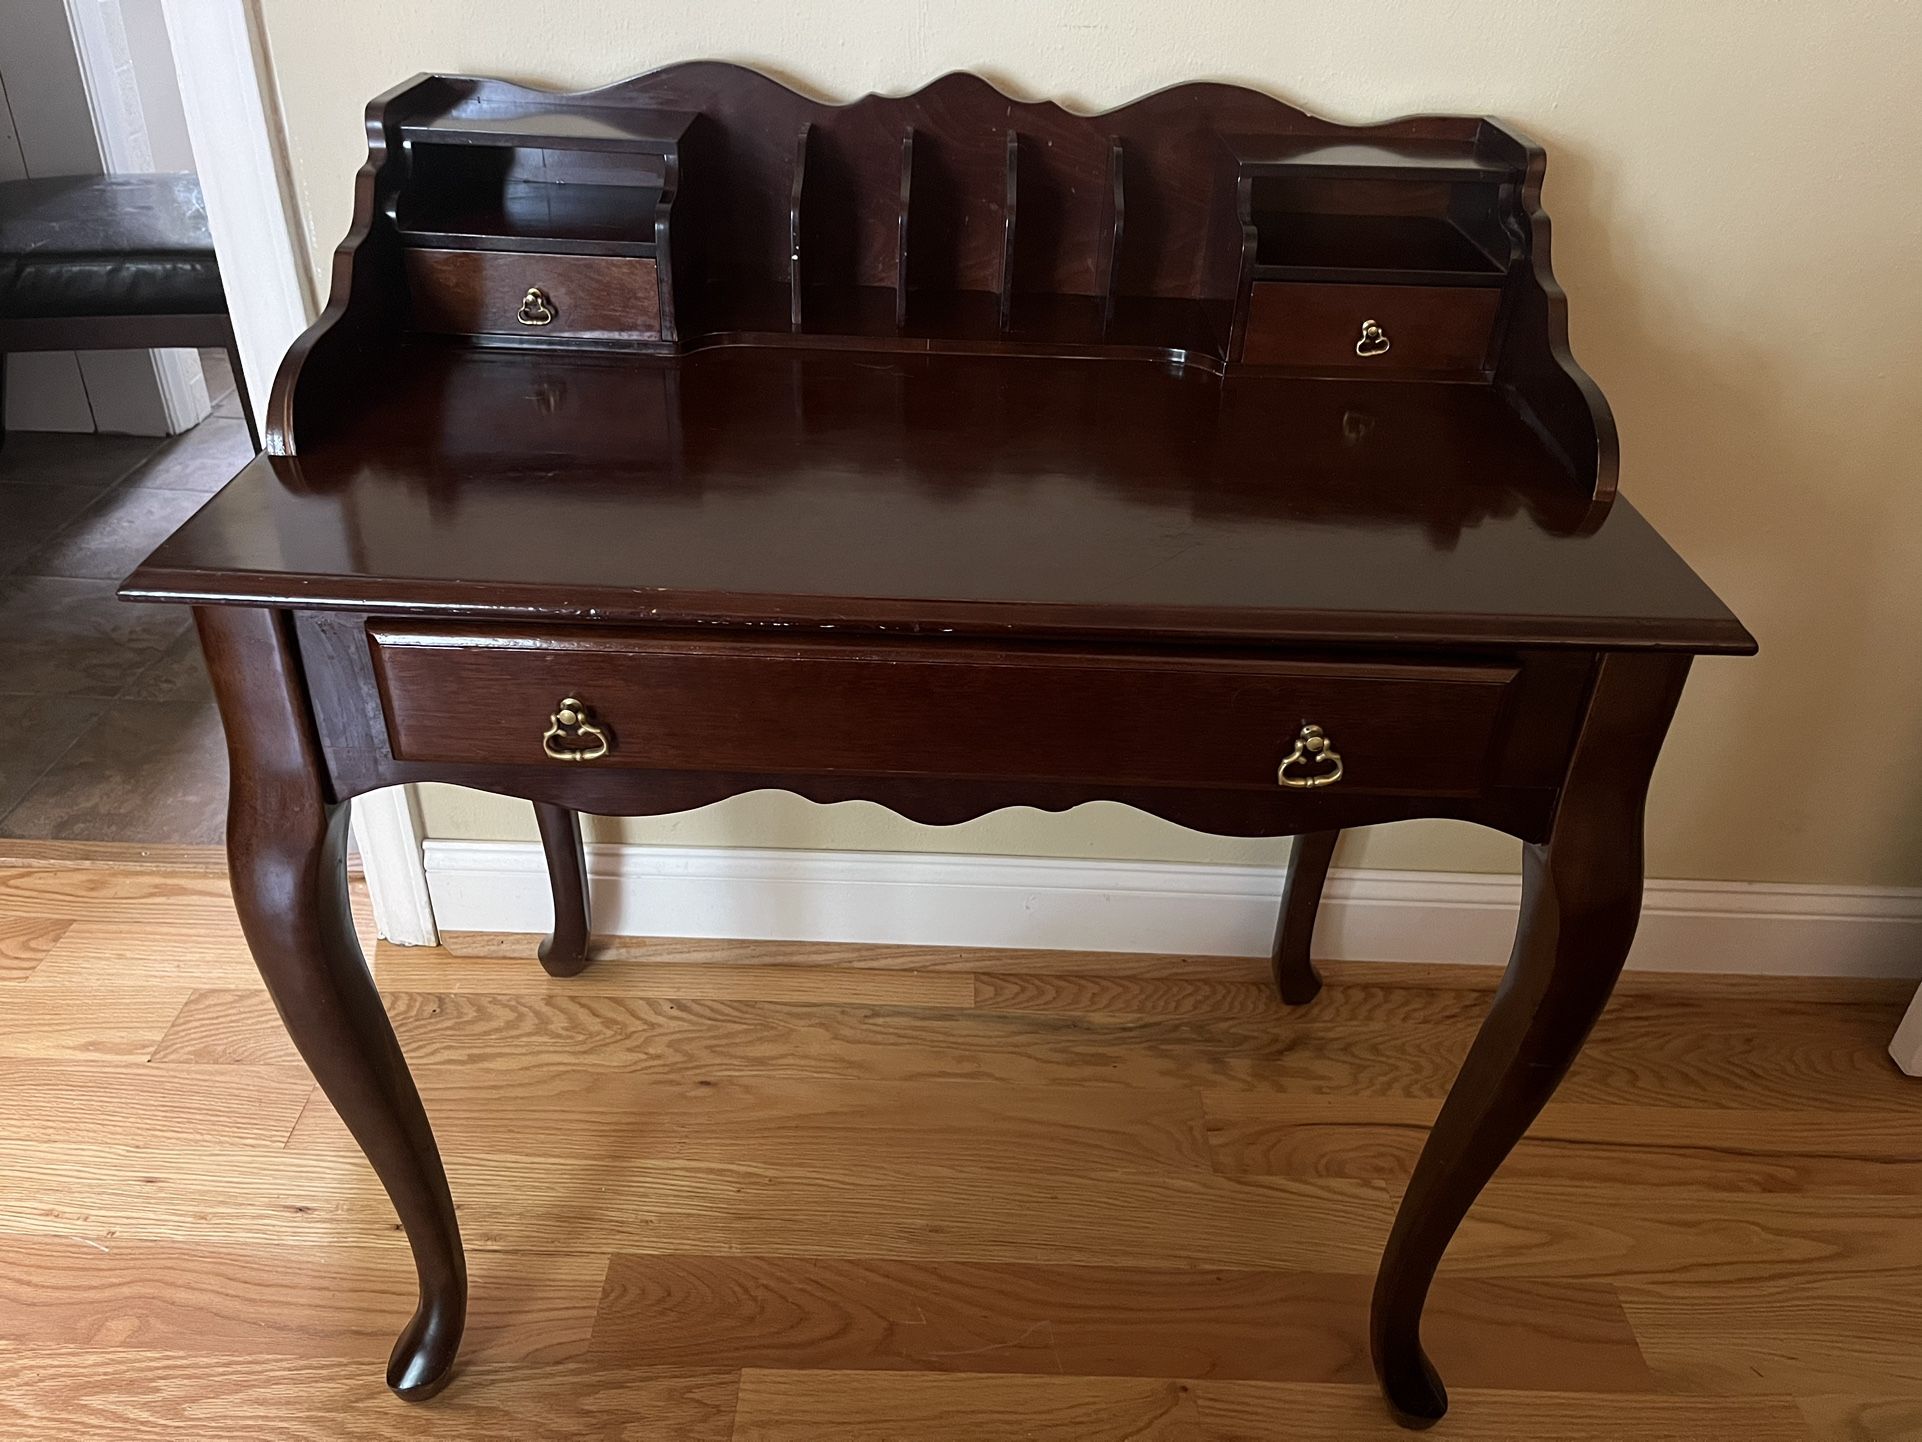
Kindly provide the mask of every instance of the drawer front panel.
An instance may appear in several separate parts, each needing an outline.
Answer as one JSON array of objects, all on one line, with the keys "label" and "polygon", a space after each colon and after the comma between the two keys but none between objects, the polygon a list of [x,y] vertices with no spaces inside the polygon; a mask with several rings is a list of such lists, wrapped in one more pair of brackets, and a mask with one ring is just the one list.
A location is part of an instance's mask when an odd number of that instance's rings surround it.
[{"label": "drawer front panel", "polygon": [[[508,764],[577,764],[681,770],[1056,780],[1145,785],[1270,788],[1305,724],[1319,725],[1342,756],[1342,791],[1467,795],[1485,787],[1516,669],[1502,666],[1403,666],[1052,651],[1006,652],[969,646],[660,639],[583,630],[497,634],[372,624],[369,636],[392,752],[400,761]],[[543,741],[566,697],[580,700],[592,733],[568,720],[551,744],[563,751],[606,750],[584,763],[551,761]]]},{"label": "drawer front panel", "polygon": [[[1246,364],[1289,366],[1316,371],[1475,376],[1484,372],[1501,298],[1499,289],[1480,287],[1317,284],[1288,282],[1253,283],[1242,356]],[[1364,325],[1372,320],[1380,333],[1364,342]]]},{"label": "drawer front panel", "polygon": [[[443,333],[634,341],[658,339],[661,331],[657,262],[647,258],[411,249],[404,252],[415,328]],[[523,301],[537,288],[545,304],[528,308],[529,320],[552,316],[544,325],[522,322]]]}]

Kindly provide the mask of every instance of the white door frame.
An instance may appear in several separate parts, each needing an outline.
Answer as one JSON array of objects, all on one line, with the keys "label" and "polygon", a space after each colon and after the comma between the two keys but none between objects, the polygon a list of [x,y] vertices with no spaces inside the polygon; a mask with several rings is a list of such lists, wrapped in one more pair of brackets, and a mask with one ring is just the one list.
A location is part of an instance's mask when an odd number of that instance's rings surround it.
[{"label": "white door frame", "polygon": [[[278,108],[252,0],[162,0],[189,130],[244,372],[255,414],[264,417],[272,379],[285,352],[319,311],[313,273],[294,204]],[[412,787],[397,787],[359,797],[352,812],[355,833],[380,937],[399,944],[433,945],[438,939],[426,882],[418,805]]]}]

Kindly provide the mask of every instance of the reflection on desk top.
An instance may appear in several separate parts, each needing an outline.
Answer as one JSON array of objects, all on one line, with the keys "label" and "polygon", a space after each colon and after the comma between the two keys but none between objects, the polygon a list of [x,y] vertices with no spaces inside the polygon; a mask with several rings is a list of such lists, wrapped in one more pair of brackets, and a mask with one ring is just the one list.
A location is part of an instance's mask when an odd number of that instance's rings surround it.
[{"label": "reflection on desk top", "polygon": [[1570,483],[1567,467],[1489,386],[1209,376],[1158,363],[719,347],[670,361],[425,345],[397,348],[371,364],[343,426],[292,457],[259,457],[129,579],[129,597],[548,619],[1249,642],[1604,646],[1747,653],[1754,642],[1725,607],[1626,501],[1599,507]]}]

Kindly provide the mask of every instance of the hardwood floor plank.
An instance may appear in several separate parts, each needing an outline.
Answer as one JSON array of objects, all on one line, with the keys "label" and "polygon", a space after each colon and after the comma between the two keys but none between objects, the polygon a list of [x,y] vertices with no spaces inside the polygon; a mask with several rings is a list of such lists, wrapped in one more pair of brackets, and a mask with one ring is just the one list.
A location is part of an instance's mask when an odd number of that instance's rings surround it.
[{"label": "hardwood floor plank", "polygon": [[143,1061],[149,1057],[180,1011],[190,993],[178,986],[70,987],[21,987],[0,994],[0,1059],[12,1058]]},{"label": "hardwood floor plank", "polygon": [[[1922,1151],[1917,1148],[1917,1111],[1807,1111],[1621,1106],[1554,1102],[1546,1109],[1502,1168],[1504,1178],[1611,1183],[1630,1175],[1641,1185],[1693,1187],[1728,1192],[1825,1192],[1922,1196]],[[1431,1099],[1280,1095],[1246,1090],[1209,1090],[1202,1095],[1216,1168],[1230,1175],[1369,1178],[1405,1183],[1440,1104]]]},{"label": "hardwood floor plank", "polygon": [[[1294,1091],[1439,1096],[1444,1092],[1474,1029],[1464,1026],[1386,1028],[1358,1023],[1277,1027],[1258,1019],[1121,1018],[1018,1014],[908,1006],[871,1006],[585,996],[389,993],[385,999],[403,1047],[415,1066],[603,1069],[664,1076],[737,1075],[889,1080],[972,1080],[1024,1085],[1169,1087],[1242,1086]],[[155,1054],[156,1062],[209,1064],[291,1058],[278,1020],[263,992],[223,991],[193,996]]]},{"label": "hardwood floor plank", "polygon": [[554,978],[541,969],[532,951],[510,962],[462,958],[438,948],[378,947],[373,968],[383,990],[565,997],[602,996],[923,1006],[966,1009],[974,1004],[974,982],[967,973],[825,966],[728,964],[676,961],[617,962],[592,966],[576,977]]},{"label": "hardwood floor plank", "polygon": [[1488,1007],[1488,994],[1480,988],[1443,989],[1358,982],[1344,987],[1327,985],[1307,1009],[1283,1004],[1271,978],[1241,981],[1165,976],[1129,976],[1037,973],[976,973],[974,1004],[981,1009],[1009,1012],[1142,1017],[1261,1018],[1280,1026],[1361,1022],[1383,1025],[1479,1024]]},{"label": "hardwood floor plank", "polygon": [[1802,1395],[1824,1393],[1908,1394],[1922,1399],[1922,1269],[1891,1267],[1870,1277],[1854,1272],[1831,1274],[1813,1268],[1782,1276],[1697,1283],[1648,1281],[1624,1287],[1624,1305],[1666,1390],[1719,1394],[1774,1392]]},{"label": "hardwood floor plank", "polygon": [[118,868],[28,866],[0,866],[0,915],[65,916],[95,920],[131,920],[147,922],[186,910],[216,915],[222,906],[231,917],[231,893],[225,875],[200,872],[156,872]]},{"label": "hardwood floor plank", "polygon": [[[1795,1404],[1786,1397],[1688,1398],[1549,1391],[1450,1389],[1451,1410],[1435,1435],[1459,1436],[1478,1442],[1807,1442],[1809,1434]],[[1203,1442],[1349,1442],[1369,1438],[1406,1438],[1409,1434],[1390,1421],[1373,1387],[1336,1388],[1235,1381],[1192,1382]]]},{"label": "hardwood floor plank", "polygon": [[270,1439],[274,1442],[524,1442],[536,1438],[590,1438],[608,1442],[728,1442],[733,1430],[736,1375],[605,1369],[571,1362],[537,1367],[501,1364],[462,1366],[448,1390],[428,1405],[409,1406],[390,1395],[364,1360],[219,1358],[202,1355],[46,1348],[0,1352],[0,1435],[12,1442],[73,1442],[80,1438],[133,1442],[178,1442],[184,1438]]},{"label": "hardwood floor plank", "polygon": [[[1266,958],[1157,954],[720,939],[631,937],[597,935],[590,946],[590,957],[627,961],[665,961],[728,965],[827,965],[863,969],[886,969],[1018,972],[1091,972],[1102,975],[1179,976],[1252,982],[1269,974]],[[537,933],[441,932],[442,949],[455,957],[523,960],[532,957],[543,936]]]},{"label": "hardwood floor plank", "polygon": [[1922,1436],[1922,1398],[1830,1394],[1798,1399],[1812,1437],[1821,1442],[1901,1442]]},{"label": "hardwood floor plank", "polygon": [[[69,879],[66,887],[21,888],[28,899],[49,906],[63,904],[75,919],[26,982],[31,985],[115,985],[137,979],[144,983],[176,982],[189,986],[259,987],[259,979],[237,919],[225,878],[159,873],[128,873],[80,868],[39,874]],[[364,886],[350,886],[358,933],[364,946],[373,946],[373,921]],[[0,888],[0,917],[6,916],[9,898]]]},{"label": "hardwood floor plank", "polygon": [[1785,976],[1708,972],[1666,972],[1631,969],[1624,972],[1615,989],[1616,1000],[1655,997],[1743,1004],[1755,1001],[1797,1004],[1905,1007],[1914,994],[1915,980],[1897,977],[1840,977],[1825,975]]},{"label": "hardwood floor plank", "polygon": [[[422,1095],[443,1149],[491,1155],[636,1157],[659,1161],[742,1161],[766,1167],[808,1166],[830,1157],[867,1171],[917,1165],[1085,1173],[1134,1168],[1205,1172],[1209,1167],[1198,1096],[1190,1091],[1025,1087],[969,1082],[898,1082],[747,1078],[674,1080],[525,1067],[510,1071],[436,1069],[421,1080]],[[356,1144],[325,1099],[316,1096],[287,1143],[291,1149],[355,1156]]]},{"label": "hardwood floor plank", "polygon": [[225,878],[228,869],[225,846],[215,844],[45,840],[0,837],[0,866],[47,868],[89,867],[125,871],[153,871],[199,873]]},{"label": "hardwood floor plank", "polygon": [[[1149,975],[997,971],[987,963],[976,975],[977,1005],[998,1010],[1093,1012],[1148,1015],[1267,1016],[1300,1021],[1372,1021],[1385,1024],[1481,1021],[1500,975],[1499,967],[1318,961],[1327,986],[1307,1007],[1286,1007],[1266,974],[1240,979],[1193,977],[1175,971]],[[1619,983],[1612,1007],[1624,1015],[1665,1017],[1671,1025],[1725,1018],[1735,1011],[1788,1031],[1809,1019],[1828,1019],[1832,1008],[1869,1008],[1877,1026],[1890,1011],[1898,1016],[1912,997],[1914,984],[1883,979],[1762,977],[1630,972]]]},{"label": "hardwood floor plank", "polygon": [[18,981],[30,975],[72,924],[71,918],[0,914],[0,984]]},{"label": "hardwood floor plank", "polygon": [[26,983],[33,986],[96,987],[123,984],[135,976],[149,984],[170,983],[191,987],[260,988],[259,977],[229,903],[225,917],[217,915],[210,904],[204,915],[194,908],[151,922],[79,919],[67,931]]},{"label": "hardwood floor plank", "polygon": [[[1174,1378],[1220,1377],[1354,1383],[1369,1381],[1367,1314],[1371,1279],[1363,1275],[770,1256],[630,1255],[613,1258],[594,1331],[594,1356],[683,1367],[1039,1373]],[[1539,1387],[1647,1392],[1654,1383],[1612,1288],[1604,1285],[1443,1278],[1428,1306],[1437,1365],[1462,1386],[1488,1385],[1524,1375]]]},{"label": "hardwood floor plank", "polygon": [[1775,1001],[1759,993],[1735,1002],[1686,996],[1619,999],[1606,1011],[1558,1094],[1560,1101],[1652,1105],[1705,1105],[1732,1108],[1777,1107],[1787,1109],[1881,1107],[1900,1109],[1915,1105],[1916,1089],[1887,1056],[1887,1043],[1901,1017],[1902,1007],[1882,1004],[1861,1006]]},{"label": "hardwood floor plank", "polygon": [[314,1086],[304,1069],[284,1067],[207,1069],[166,1068],[142,1064],[0,1058],[0,1141],[58,1141],[83,1134],[92,1145],[214,1142],[282,1147]]},{"label": "hardwood floor plank", "polygon": [[112,1245],[117,1238],[272,1245],[392,1242],[395,1230],[394,1215],[365,1161],[287,1153],[280,1144],[250,1147],[226,1137],[189,1143],[141,1140],[97,1142],[72,1138],[0,1144],[0,1233],[86,1239]]},{"label": "hardwood floor plank", "polygon": [[[224,903],[231,914],[231,892],[224,864],[205,864],[214,852],[195,847],[196,863],[179,867],[117,864],[113,857],[118,843],[48,843],[0,842],[13,847],[47,845],[62,853],[63,859],[23,864],[0,863],[0,914],[84,915],[92,919],[158,921],[205,903]],[[357,862],[350,863],[349,896],[356,922],[371,920],[371,902]],[[146,854],[155,849],[141,845],[135,849]],[[98,864],[103,856],[110,864]]]},{"label": "hardwood floor plank", "polygon": [[1488,1275],[1509,1273],[1524,1265],[1535,1274],[1612,1279],[1621,1287],[1637,1283],[1707,1283],[1768,1279],[1794,1275],[1854,1274],[1869,1285],[1878,1273],[1922,1267],[1922,1227],[1914,1226],[1914,1197],[1864,1195],[1736,1194],[1680,1188],[1531,1181],[1497,1174],[1450,1254],[1451,1263],[1465,1271]]},{"label": "hardwood floor plank", "polygon": [[918,1374],[749,1371],[742,1374],[733,1442],[1016,1442],[1200,1442],[1202,1435],[1188,1385],[1176,1382],[1105,1378]]},{"label": "hardwood floor plank", "polygon": [[[220,983],[191,992],[150,1057],[155,1065],[299,1065],[299,1054],[257,975],[253,986],[234,987]],[[420,1004],[411,998],[384,997],[391,1018],[397,1022]],[[432,1059],[416,1053],[401,1035],[411,1065],[425,1069]],[[439,999],[429,997],[424,1005],[431,1009]]]},{"label": "hardwood floor plank", "polygon": [[[0,1237],[0,1338],[26,1346],[145,1350],[231,1356],[347,1358],[383,1363],[417,1299],[405,1242],[296,1248],[120,1239],[104,1246],[74,1238]],[[534,1257],[482,1251],[472,1258],[470,1320],[461,1355],[469,1361],[551,1362],[580,1356],[587,1348],[604,1284],[607,1257],[550,1253]]]}]

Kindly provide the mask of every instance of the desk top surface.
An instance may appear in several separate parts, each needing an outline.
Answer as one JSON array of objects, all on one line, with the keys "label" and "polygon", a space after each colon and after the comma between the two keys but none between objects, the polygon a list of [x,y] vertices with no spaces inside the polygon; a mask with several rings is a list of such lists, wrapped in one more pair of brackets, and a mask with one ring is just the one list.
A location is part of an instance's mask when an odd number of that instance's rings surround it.
[{"label": "desk top surface", "polygon": [[415,345],[370,368],[347,427],[293,457],[259,457],[129,578],[128,596],[478,617],[1143,639],[1410,645],[1567,645],[1746,653],[1754,643],[1732,614],[1625,500],[1597,509],[1533,433],[1485,386],[1212,377],[1156,363],[719,348],[669,362]]}]

